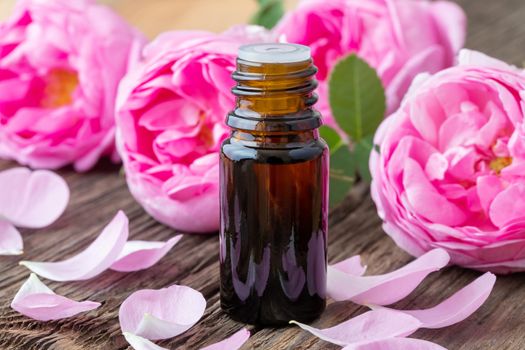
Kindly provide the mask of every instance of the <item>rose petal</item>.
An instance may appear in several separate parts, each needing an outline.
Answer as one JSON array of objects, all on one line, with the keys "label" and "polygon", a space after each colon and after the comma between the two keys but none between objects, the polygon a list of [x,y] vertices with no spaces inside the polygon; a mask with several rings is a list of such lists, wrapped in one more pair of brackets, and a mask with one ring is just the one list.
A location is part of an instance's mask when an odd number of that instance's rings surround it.
[{"label": "rose petal", "polygon": [[129,234],[128,227],[128,217],[120,210],[112,221],[106,226],[96,240],[89,245],[85,250],[70,258],[59,262],[37,262],[23,261],[19,263],[25,266],[32,271],[41,276],[56,281],[70,281],[87,280],[101,273],[110,267],[118,257],[124,246]]},{"label": "rose petal", "polygon": [[26,282],[22,286],[15,296],[11,304],[11,307],[22,314],[36,320],[43,321],[56,320],[73,316],[79,313],[91,310],[98,308],[101,304],[97,302],[88,301],[78,302],[56,294],[39,280],[36,275],[32,273]]},{"label": "rose petal", "polygon": [[128,343],[136,350],[168,350],[168,349],[157,345],[149,340],[144,338],[128,332],[124,332],[123,334]]},{"label": "rose petal", "polygon": [[491,292],[496,281],[496,276],[491,273],[486,273],[453,295],[436,306],[425,310],[398,310],[401,312],[412,316],[418,319],[422,324],[421,328],[440,328],[449,326],[462,321],[467,318],[477,310],[487,299]]},{"label": "rose petal", "polygon": [[130,295],[122,304],[119,311],[119,320],[123,332],[128,332],[151,340],[166,339],[176,336],[184,332],[193,326],[202,316],[206,307],[206,302],[201,293],[189,287],[174,285],[173,286],[157,290],[140,290]]},{"label": "rose petal", "polygon": [[361,262],[361,256],[357,255],[330,266],[338,270],[350,275],[357,276],[362,276],[366,272],[367,266],[363,266]]},{"label": "rose petal", "polygon": [[417,330],[421,324],[417,319],[407,314],[399,313],[385,309],[380,309],[367,312],[330,328],[323,329],[319,329],[294,321],[289,322],[296,324],[303,329],[326,341],[342,346],[364,342],[369,342],[388,338],[408,336]]},{"label": "rose petal", "polygon": [[250,332],[245,328],[243,328],[231,336],[219,342],[200,349],[203,350],[237,350],[241,348],[244,343],[248,340],[250,336]]},{"label": "rose petal", "polygon": [[19,255],[23,253],[23,243],[22,238],[18,230],[10,223],[4,220],[0,220],[0,255]]},{"label": "rose petal", "polygon": [[41,228],[49,225],[58,219],[65,209],[69,200],[69,189],[66,182],[59,176],[52,172],[45,170],[32,171],[26,168],[13,168],[0,173],[0,216],[5,218],[16,226],[31,228]]},{"label": "rose petal", "polygon": [[110,269],[117,271],[124,272],[136,271],[146,269],[154,265],[171,250],[172,247],[177,244],[182,237],[181,234],[170,239],[166,242],[131,241],[126,242],[117,260],[111,265]]},{"label": "rose petal", "polygon": [[[230,337],[222,341],[200,349],[202,350],[237,350],[250,338],[250,333],[245,327],[234,334]],[[125,338],[132,347],[136,350],[168,350],[167,348],[161,347],[157,345],[151,341],[147,339],[128,332],[124,332],[123,334]]]},{"label": "rose petal", "polygon": [[336,301],[351,300],[356,303],[361,304],[386,305],[394,303],[402,299],[411,293],[421,282],[430,273],[438,270],[447,265],[450,258],[447,252],[442,249],[434,249],[401,268],[392,272],[383,275],[371,276],[355,276],[345,273],[330,266],[328,267],[327,286],[327,294]]},{"label": "rose petal", "polygon": [[418,339],[406,338],[391,338],[389,339],[384,339],[356,345],[350,345],[342,349],[345,350],[400,350],[398,349],[407,350],[445,350],[447,349],[435,343],[423,340]]}]

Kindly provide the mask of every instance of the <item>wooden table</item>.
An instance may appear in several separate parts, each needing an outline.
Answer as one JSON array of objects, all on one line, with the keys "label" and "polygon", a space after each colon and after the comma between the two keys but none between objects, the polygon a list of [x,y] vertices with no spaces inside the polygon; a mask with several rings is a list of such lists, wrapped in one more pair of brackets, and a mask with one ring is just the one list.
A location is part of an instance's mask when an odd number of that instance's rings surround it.
[{"label": "wooden table", "polygon": [[[218,341],[242,326],[231,321],[220,311],[218,299],[218,236],[187,235],[160,263],[145,271],[133,273],[106,272],[90,281],[66,283],[48,283],[56,292],[78,300],[87,299],[104,303],[99,309],[65,320],[53,322],[34,322],[8,307],[14,295],[30,273],[17,263],[22,259],[44,261],[62,260],[87,246],[120,208],[130,217],[132,239],[165,240],[174,235],[174,231],[157,223],[146,214],[130,195],[118,167],[104,161],[88,174],[77,174],[68,168],[61,171],[72,191],[71,202],[64,215],[52,226],[38,231],[23,230],[25,254],[20,257],[0,257],[0,349],[126,349],[128,345],[122,336],[117,317],[119,305],[131,293],[142,288],[161,288],[176,283],[190,286],[201,291],[207,300],[207,310],[200,323],[179,337],[158,343],[171,349],[181,348],[192,349]],[[464,322],[441,330],[419,330],[414,336],[436,342],[450,349],[525,349],[525,277],[522,273],[498,278],[494,292],[484,306]],[[397,247],[383,232],[373,204],[365,187],[357,187],[342,205],[330,214],[329,261],[334,262],[355,254],[362,254],[371,274],[383,273],[399,267],[412,259]],[[189,27],[222,30],[233,20],[244,21],[255,7],[247,0],[212,0],[106,0],[133,23],[142,28],[151,36],[160,30]],[[468,47],[481,50],[517,65],[525,61],[525,0],[460,0],[470,18]],[[410,297],[394,306],[401,308],[424,307],[432,306],[473,280],[479,273],[458,268],[451,268],[431,275]],[[244,349],[338,349],[294,327],[282,329],[265,329],[249,327],[253,334]],[[317,327],[329,327],[367,310],[349,302],[331,303],[322,317],[313,324]],[[212,16],[215,8],[228,8],[235,8],[233,16]],[[0,169],[12,168],[13,163],[0,161]],[[3,0],[0,9],[9,8],[11,0]],[[7,14],[1,9],[0,16]]]}]

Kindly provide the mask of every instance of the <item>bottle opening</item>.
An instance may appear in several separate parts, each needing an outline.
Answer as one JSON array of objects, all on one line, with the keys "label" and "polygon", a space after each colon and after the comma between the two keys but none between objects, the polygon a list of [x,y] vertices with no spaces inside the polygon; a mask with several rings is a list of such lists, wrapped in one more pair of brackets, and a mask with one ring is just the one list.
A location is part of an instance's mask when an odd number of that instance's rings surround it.
[{"label": "bottle opening", "polygon": [[311,59],[311,51],[309,47],[297,44],[279,43],[265,43],[261,44],[250,44],[241,46],[239,50],[238,57],[241,60],[260,63],[289,63],[302,62]]}]

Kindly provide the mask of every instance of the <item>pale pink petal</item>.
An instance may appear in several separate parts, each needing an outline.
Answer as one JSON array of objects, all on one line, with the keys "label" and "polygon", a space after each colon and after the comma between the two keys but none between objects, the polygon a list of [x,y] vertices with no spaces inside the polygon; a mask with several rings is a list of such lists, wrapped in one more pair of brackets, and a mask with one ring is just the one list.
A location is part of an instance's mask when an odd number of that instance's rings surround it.
[{"label": "pale pink petal", "polygon": [[467,49],[461,49],[458,55],[459,66],[478,66],[494,68],[499,69],[504,71],[512,69],[508,64],[502,61],[492,57],[480,52]]},{"label": "pale pink petal", "polygon": [[224,340],[206,347],[200,349],[203,350],[237,350],[241,348],[244,343],[248,340],[250,336],[250,332],[245,328],[243,328],[237,332]]},{"label": "pale pink petal", "polygon": [[15,296],[11,304],[11,307],[22,314],[36,320],[43,321],[56,320],[73,316],[79,313],[91,310],[98,308],[101,304],[97,302],[88,301],[78,302],[56,294],[39,280],[35,274],[31,274],[27,281],[25,282]]},{"label": "pale pink petal", "polygon": [[32,271],[41,276],[56,281],[70,281],[87,280],[101,273],[110,267],[118,257],[124,246],[129,234],[128,225],[128,217],[120,210],[112,221],[106,226],[96,240],[88,246],[85,250],[70,258],[59,262],[37,262],[23,261],[19,263],[25,266]]},{"label": "pale pink petal", "polygon": [[442,268],[448,264],[450,258],[447,252],[442,249],[435,249],[430,251],[403,267],[387,274],[374,276],[356,276],[345,273],[330,266],[328,267],[327,286],[327,292],[330,297],[337,301],[351,300],[359,304],[386,305],[394,303],[402,299],[411,293],[422,281],[427,275]]},{"label": "pale pink petal", "polygon": [[417,214],[430,221],[435,223],[439,223],[449,226],[454,226],[462,224],[465,220],[466,216],[462,209],[453,203],[449,201],[436,190],[419,164],[411,158],[405,160],[404,169],[403,184],[405,188],[405,194],[409,204]]},{"label": "pale pink petal", "polygon": [[201,293],[189,287],[174,285],[173,286],[157,290],[140,290],[130,295],[122,304],[119,311],[119,320],[123,332],[128,332],[151,340],[166,339],[176,336],[186,331],[194,325],[202,316],[206,307],[206,301]]},{"label": "pale pink petal", "polygon": [[167,348],[161,347],[157,345],[151,341],[147,339],[128,332],[124,332],[123,334],[128,343],[132,346],[133,349],[138,350],[168,350]]},{"label": "pale pink petal", "polygon": [[22,238],[18,230],[10,223],[6,221],[0,219],[0,255],[19,255],[23,253],[23,243]]},{"label": "pale pink petal", "polygon": [[303,329],[324,340],[342,346],[364,342],[369,342],[388,338],[408,336],[417,330],[421,324],[417,319],[409,315],[396,312],[385,309],[380,309],[367,312],[330,328],[323,329],[319,329],[294,321],[289,322],[296,324]]},{"label": "pale pink petal", "polygon": [[172,247],[177,244],[182,237],[181,234],[170,239],[166,242],[131,241],[126,242],[120,254],[115,262],[110,267],[112,270],[124,272],[136,271],[146,269],[154,265],[171,250]]},{"label": "pale pink petal", "polygon": [[31,228],[41,228],[49,225],[58,219],[65,209],[69,200],[69,189],[66,182],[59,176],[52,172],[45,170],[32,171],[26,168],[13,168],[0,173],[0,212],[0,216],[5,218],[16,226]]},{"label": "pale pink petal", "polygon": [[502,227],[509,222],[515,219],[520,219],[525,217],[525,183],[514,183],[502,191],[497,194],[490,205],[489,214],[491,220],[497,227]]},{"label": "pale pink petal", "polygon": [[356,345],[350,345],[343,348],[343,350],[445,350],[447,349],[435,343],[423,340],[418,339],[406,338],[389,338]]},{"label": "pale pink petal", "polygon": [[410,315],[418,319],[422,324],[421,328],[440,328],[449,326],[462,321],[472,314],[486,301],[490,294],[496,281],[496,276],[491,273],[486,273],[447,299],[436,306],[425,310],[399,310],[399,312]]},{"label": "pale pink petal", "polygon": [[361,262],[361,257],[358,255],[352,257],[335,264],[329,266],[333,268],[348,274],[356,276],[362,276],[366,272],[367,266],[363,266]]}]

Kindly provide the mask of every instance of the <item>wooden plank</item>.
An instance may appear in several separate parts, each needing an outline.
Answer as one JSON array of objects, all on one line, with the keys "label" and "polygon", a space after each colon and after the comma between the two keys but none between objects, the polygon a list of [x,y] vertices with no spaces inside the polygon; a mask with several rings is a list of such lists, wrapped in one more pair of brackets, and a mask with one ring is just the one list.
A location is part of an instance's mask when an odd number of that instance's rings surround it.
[{"label": "wooden plank", "polygon": [[[9,305],[20,284],[28,277],[28,271],[17,264],[21,259],[54,261],[69,257],[90,243],[119,208],[130,216],[132,239],[164,240],[172,236],[174,231],[155,222],[136,203],[128,192],[123,177],[118,174],[119,167],[103,162],[94,170],[85,174],[76,174],[69,168],[60,171],[70,185],[72,192],[71,202],[63,217],[50,227],[39,231],[23,230],[25,249],[24,257],[0,257],[0,349],[128,349],[127,344],[121,334],[117,318],[119,305],[133,291],[144,288],[160,288],[176,283],[188,285],[201,291],[208,301],[208,307],[202,320],[198,325],[179,337],[158,343],[169,348],[194,349],[220,340],[242,326],[230,320],[220,311],[218,303],[218,244],[216,235],[209,236],[187,235],[160,263],[145,271],[127,274],[108,271],[90,281],[66,283],[48,282],[56,292],[77,299],[87,299],[104,302],[99,309],[70,319],[44,323],[32,321],[10,309]],[[427,330],[416,332],[415,337],[431,340],[452,349],[525,349],[525,325],[523,321],[525,289],[522,275],[499,277],[493,294],[485,305],[468,320],[442,330]],[[411,260],[409,256],[398,249],[384,233],[366,189],[359,186],[330,217],[329,259],[333,262],[355,254],[362,254],[370,273],[382,273],[396,268]],[[217,0],[106,0],[128,19],[152,36],[163,30],[174,28],[198,28],[221,31],[231,23],[245,21],[254,7],[246,1]],[[502,0],[498,1],[460,0],[470,17],[468,47],[479,49],[518,65],[524,60],[525,34],[525,3],[521,0]],[[474,279],[479,273],[457,268],[451,268],[432,275],[409,297],[396,305],[401,308],[429,307]],[[244,349],[338,349],[295,328],[265,329],[250,327],[253,335]],[[327,328],[366,310],[351,303],[330,303],[325,314],[313,325]],[[11,0],[0,2],[0,16],[5,15],[4,8]],[[12,167],[13,163],[0,161],[0,169]]]}]

